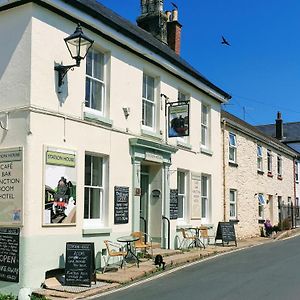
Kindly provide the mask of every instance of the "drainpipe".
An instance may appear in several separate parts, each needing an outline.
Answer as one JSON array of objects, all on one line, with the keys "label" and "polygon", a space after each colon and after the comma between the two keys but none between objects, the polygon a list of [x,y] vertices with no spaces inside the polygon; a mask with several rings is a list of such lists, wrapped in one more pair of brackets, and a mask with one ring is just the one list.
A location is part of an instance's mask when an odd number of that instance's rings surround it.
[{"label": "drainpipe", "polygon": [[225,162],[225,133],[226,121],[223,117],[222,121],[223,125],[222,128],[223,148],[223,156],[222,154],[223,162],[223,220],[225,223],[226,219],[226,184],[226,177],[225,173],[226,169]]}]

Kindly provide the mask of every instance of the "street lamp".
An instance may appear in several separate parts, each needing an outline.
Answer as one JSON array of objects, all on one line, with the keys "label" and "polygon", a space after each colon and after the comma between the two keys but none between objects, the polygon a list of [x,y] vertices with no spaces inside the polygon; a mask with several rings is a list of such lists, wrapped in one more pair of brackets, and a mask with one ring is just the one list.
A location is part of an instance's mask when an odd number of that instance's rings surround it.
[{"label": "street lamp", "polygon": [[80,25],[79,23],[74,33],[66,38],[64,40],[71,56],[76,62],[76,64],[64,66],[63,64],[59,65],[54,68],[58,73],[58,88],[59,86],[60,88],[63,83],[63,79],[67,73],[71,68],[78,67],[80,66],[80,61],[85,58],[94,41],[85,35],[84,34]]}]

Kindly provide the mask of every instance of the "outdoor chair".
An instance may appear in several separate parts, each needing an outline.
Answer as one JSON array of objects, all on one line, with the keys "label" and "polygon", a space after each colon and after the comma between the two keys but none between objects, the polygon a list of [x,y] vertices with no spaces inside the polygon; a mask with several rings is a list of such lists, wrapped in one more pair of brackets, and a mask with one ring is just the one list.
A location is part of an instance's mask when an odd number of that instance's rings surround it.
[{"label": "outdoor chair", "polygon": [[106,255],[102,258],[104,258],[105,265],[102,272],[103,273],[105,272],[109,264],[110,258],[121,258],[121,268],[122,268],[124,264],[124,269],[126,264],[125,259],[126,254],[127,256],[127,252],[124,248],[124,246],[118,243],[107,240],[105,240],[104,243],[106,247]]},{"label": "outdoor chair", "polygon": [[215,238],[213,237],[215,236],[210,236],[209,233],[208,227],[204,226],[200,226],[199,228],[200,234],[201,239],[202,237],[203,243],[205,246],[205,241],[207,241],[207,245],[211,244],[210,243],[210,240]]},{"label": "outdoor chair", "polygon": [[[151,256],[149,257],[153,257],[152,239],[150,235],[140,231],[137,231],[130,234],[134,237],[138,237],[139,239],[133,243],[136,250],[140,250],[145,254],[147,254]],[[147,237],[148,242],[145,241],[145,237]],[[148,253],[148,250],[150,250],[151,254]]]},{"label": "outdoor chair", "polygon": [[181,228],[180,230],[182,234],[182,240],[179,247],[181,249],[187,249],[193,246],[196,246],[198,243],[199,238],[189,230],[185,228]]}]

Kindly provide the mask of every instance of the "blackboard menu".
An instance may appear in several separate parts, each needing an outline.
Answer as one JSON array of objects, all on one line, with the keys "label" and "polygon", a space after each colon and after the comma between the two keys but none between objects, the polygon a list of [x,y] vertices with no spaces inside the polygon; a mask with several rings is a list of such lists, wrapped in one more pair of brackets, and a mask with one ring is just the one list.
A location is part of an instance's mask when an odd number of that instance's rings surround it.
[{"label": "blackboard menu", "polygon": [[68,242],[66,245],[66,253],[65,276],[65,285],[78,286],[83,285],[87,285],[91,286],[91,282],[96,280],[95,275],[95,262],[94,247],[94,243],[74,242]]},{"label": "blackboard menu", "polygon": [[178,189],[170,189],[170,219],[173,220],[178,218]]},{"label": "blackboard menu", "polygon": [[19,251],[20,229],[18,228],[0,228],[0,281],[19,282]]},{"label": "blackboard menu", "polygon": [[129,207],[129,187],[127,187],[115,186],[114,191],[114,223],[117,224],[124,224],[128,223],[129,213],[128,215]]},{"label": "blackboard menu", "polygon": [[237,245],[235,231],[235,229],[233,223],[227,222],[219,222],[218,225],[216,237],[216,240],[222,240],[223,247],[225,242],[226,243],[229,244],[229,242],[235,242],[236,247]]}]

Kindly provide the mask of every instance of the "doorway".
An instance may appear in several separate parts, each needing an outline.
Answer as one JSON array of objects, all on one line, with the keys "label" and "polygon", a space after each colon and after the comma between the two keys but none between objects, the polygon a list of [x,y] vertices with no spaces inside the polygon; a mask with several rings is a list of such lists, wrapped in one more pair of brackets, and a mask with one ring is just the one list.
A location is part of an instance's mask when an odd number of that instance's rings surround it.
[{"label": "doorway", "polygon": [[148,229],[149,211],[149,174],[145,172],[141,172],[141,188],[140,207],[140,231],[147,233],[148,233]]}]

